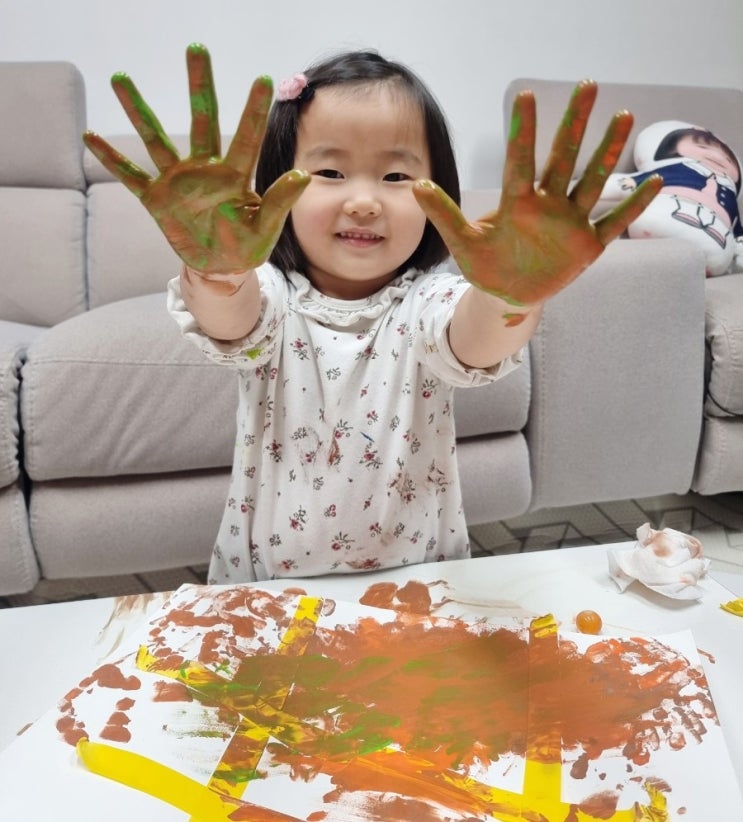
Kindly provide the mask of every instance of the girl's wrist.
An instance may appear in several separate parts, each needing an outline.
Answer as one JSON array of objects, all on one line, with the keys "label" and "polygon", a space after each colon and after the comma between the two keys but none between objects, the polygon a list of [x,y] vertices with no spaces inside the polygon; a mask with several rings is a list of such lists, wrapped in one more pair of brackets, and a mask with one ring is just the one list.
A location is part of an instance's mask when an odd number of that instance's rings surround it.
[{"label": "girl's wrist", "polygon": [[227,272],[203,272],[193,268],[184,262],[183,267],[184,274],[190,277],[193,276],[198,277],[200,280],[210,282],[224,282],[233,281],[246,278],[250,273],[251,269]]},{"label": "girl's wrist", "polygon": [[217,294],[225,296],[231,296],[238,292],[251,274],[253,270],[247,270],[239,272],[219,273],[211,272],[207,273],[196,270],[184,263],[182,275],[188,285],[192,287],[202,285]]},{"label": "girl's wrist", "polygon": [[514,301],[510,301],[498,295],[479,289],[481,293],[490,304],[493,312],[503,320],[506,326],[513,326],[518,325],[536,310],[541,310],[543,302],[526,303],[522,303]]}]

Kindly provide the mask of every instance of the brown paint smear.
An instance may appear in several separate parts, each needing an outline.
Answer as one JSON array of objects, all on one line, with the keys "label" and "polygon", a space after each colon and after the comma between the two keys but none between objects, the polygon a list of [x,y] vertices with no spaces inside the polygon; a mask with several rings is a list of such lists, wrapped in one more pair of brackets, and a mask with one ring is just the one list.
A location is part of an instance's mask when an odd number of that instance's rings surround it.
[{"label": "brown paint smear", "polygon": [[374,607],[391,609],[425,615],[430,614],[432,609],[432,602],[428,584],[416,581],[410,581],[401,588],[393,582],[382,582],[371,585],[359,600],[360,604]]},{"label": "brown paint smear", "polygon": [[129,742],[131,738],[131,734],[127,727],[131,721],[127,711],[133,707],[135,703],[132,699],[125,698],[120,700],[116,703],[116,710],[112,713],[100,734],[102,739],[124,743]]},{"label": "brown paint smear", "polygon": [[[199,629],[204,633],[199,660],[203,664],[220,665],[225,659],[239,654],[239,646],[247,639],[255,638],[257,643],[258,632],[274,622],[282,634],[287,629],[292,617],[288,610],[288,605],[297,595],[296,588],[277,594],[256,589],[228,588],[217,596],[212,593],[196,593],[200,590],[195,587],[193,599],[184,604],[173,607],[154,623],[150,633],[150,651],[155,655],[168,660],[169,664],[177,666],[185,662],[184,658],[169,648],[168,634],[172,626]],[[262,643],[257,652],[270,653],[273,648]],[[206,613],[199,613],[199,608],[206,598],[208,606]]]},{"label": "brown paint smear", "polygon": [[94,686],[109,689],[116,689],[128,691],[138,690],[141,686],[141,681],[135,676],[125,676],[117,665],[112,663],[107,663],[96,669],[92,674],[81,681],[78,687],[71,690],[60,702],[59,706],[60,716],[56,723],[56,727],[66,743],[74,747],[81,738],[88,738],[88,733],[83,722],[78,719],[75,708],[75,700],[85,691],[90,692]]},{"label": "brown paint smear", "polygon": [[191,702],[192,698],[191,694],[187,687],[180,682],[164,681],[158,681],[155,685],[155,693],[153,701],[158,702]]}]

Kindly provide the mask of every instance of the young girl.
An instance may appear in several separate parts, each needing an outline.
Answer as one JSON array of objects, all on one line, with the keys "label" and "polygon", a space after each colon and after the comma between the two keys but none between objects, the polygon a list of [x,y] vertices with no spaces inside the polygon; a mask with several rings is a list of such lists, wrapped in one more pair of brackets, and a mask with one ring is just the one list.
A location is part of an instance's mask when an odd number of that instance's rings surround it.
[{"label": "young girl", "polygon": [[[195,44],[187,53],[192,108],[191,157],[181,160],[155,117],[126,75],[114,75],[113,86],[161,173],[154,180],[91,132],[84,137],[89,148],[146,206],[184,262],[183,272],[169,284],[168,307],[185,335],[214,360],[235,366],[240,379],[237,436],[231,484],[210,567],[210,581],[227,582],[363,570],[468,556],[469,548],[457,473],[452,397],[454,386],[479,386],[512,371],[539,321],[541,303],[576,277],[642,210],[659,187],[653,178],[595,225],[587,219],[632,127],[629,113],[616,114],[584,177],[566,194],[596,89],[592,82],[578,85],[538,189],[534,187],[535,105],[530,92],[516,99],[500,209],[471,224],[459,212],[459,183],[445,119],[429,91],[409,69],[369,52],[342,53],[281,84],[278,101],[271,107],[272,87],[267,77],[255,80],[234,140],[221,159],[216,101],[208,52]],[[464,275],[437,270],[451,253]]]}]

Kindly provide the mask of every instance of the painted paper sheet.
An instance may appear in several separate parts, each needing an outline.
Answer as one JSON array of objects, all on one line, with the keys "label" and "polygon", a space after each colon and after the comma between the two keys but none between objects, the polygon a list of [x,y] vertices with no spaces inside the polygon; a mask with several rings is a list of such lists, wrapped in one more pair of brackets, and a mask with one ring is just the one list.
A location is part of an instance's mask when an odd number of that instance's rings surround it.
[{"label": "painted paper sheet", "polygon": [[700,820],[742,817],[743,807],[708,687],[691,635],[687,631],[665,638],[591,637],[561,631],[553,618],[447,619],[405,608],[395,610],[250,587],[183,587],[132,641],[97,668],[0,756],[0,818],[47,820],[51,802],[55,819],[160,820],[245,820],[349,822],[369,820],[586,822],[590,820]]}]

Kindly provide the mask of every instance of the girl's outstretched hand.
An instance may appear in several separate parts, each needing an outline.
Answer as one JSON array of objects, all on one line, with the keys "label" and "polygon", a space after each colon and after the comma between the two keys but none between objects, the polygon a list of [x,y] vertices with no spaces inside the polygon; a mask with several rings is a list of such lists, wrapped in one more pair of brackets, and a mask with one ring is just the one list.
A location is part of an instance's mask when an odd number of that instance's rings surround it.
[{"label": "girl's outstretched hand", "polygon": [[597,94],[597,85],[589,80],[577,85],[553,142],[551,152],[539,185],[534,187],[535,163],[536,108],[533,92],[521,92],[515,99],[499,208],[474,222],[468,222],[456,204],[433,181],[419,180],[414,185],[414,193],[419,203],[440,234],[463,273],[474,285],[515,305],[539,304],[566,286],[600,255],[609,242],[618,237],[644,209],[662,186],[661,177],[651,177],[616,207],[595,222],[589,220],[590,211],[598,200],[607,177],[615,167],[633,124],[631,113],[624,111],[616,114],[580,180],[568,191],[586,125]]},{"label": "girl's outstretched hand", "polygon": [[153,178],[93,132],[85,132],[84,143],[109,171],[139,198],[158,224],[173,248],[188,266],[204,274],[231,274],[255,268],[267,259],[278,238],[289,211],[311,179],[306,172],[295,170],[286,173],[268,189],[262,199],[252,189],[252,176],[265,132],[272,96],[272,83],[268,77],[255,79],[235,135],[224,158],[220,157],[220,134],[216,99],[209,53],[203,46],[194,43],[186,49],[191,107],[191,150],[189,158],[181,159],[156,118],[127,74],[115,74],[111,85],[159,171],[159,176]]}]

